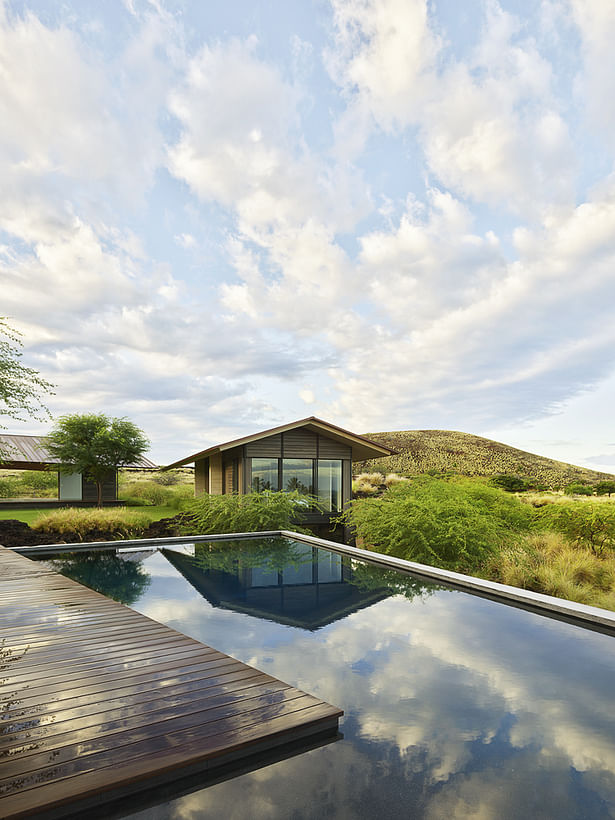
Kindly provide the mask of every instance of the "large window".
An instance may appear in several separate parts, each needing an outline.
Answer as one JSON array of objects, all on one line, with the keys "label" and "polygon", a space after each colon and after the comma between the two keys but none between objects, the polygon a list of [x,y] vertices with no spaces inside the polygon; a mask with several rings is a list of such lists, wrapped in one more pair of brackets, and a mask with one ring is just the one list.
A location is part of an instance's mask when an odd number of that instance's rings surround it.
[{"label": "large window", "polygon": [[251,460],[251,488],[253,492],[272,491],[290,491],[295,490],[302,494],[316,495],[324,512],[339,512],[342,508],[342,459],[282,458],[252,458]]},{"label": "large window", "polygon": [[303,494],[313,494],[313,459],[306,459],[284,458],[282,461],[282,489],[287,491],[296,490]]},{"label": "large window", "polygon": [[342,460],[332,460],[318,459],[318,500],[326,512],[337,512],[341,510],[342,498]]},{"label": "large window", "polygon": [[279,488],[278,477],[278,459],[274,458],[252,458],[252,470],[251,483],[252,491],[257,492],[261,492],[267,490],[277,492]]}]

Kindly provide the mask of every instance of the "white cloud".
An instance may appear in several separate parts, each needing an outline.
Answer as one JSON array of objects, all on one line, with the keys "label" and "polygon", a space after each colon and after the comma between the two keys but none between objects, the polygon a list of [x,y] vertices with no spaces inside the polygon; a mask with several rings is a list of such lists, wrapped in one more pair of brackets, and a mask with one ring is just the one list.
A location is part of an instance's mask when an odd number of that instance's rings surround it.
[{"label": "white cloud", "polygon": [[615,145],[614,137],[615,131],[615,54],[613,50],[613,43],[615,36],[615,6],[608,0],[568,0],[572,16],[581,36],[582,44],[583,67],[577,78],[577,91],[579,99],[586,108],[591,128],[601,140],[605,140],[612,150]]},{"label": "white cloud", "polygon": [[[134,411],[170,441],[170,424],[187,437],[229,438],[299,411],[310,391],[319,413],[358,430],[415,426],[496,429],[551,412],[613,373],[610,309],[615,261],[610,40],[614,24],[612,3],[548,0],[532,18],[507,12],[494,0],[476,5],[467,31],[468,11],[415,0],[336,0],[315,12],[321,27],[281,31],[278,41],[265,23],[256,38],[243,25],[218,31],[214,14],[206,28],[192,9],[173,15],[157,3],[131,3],[95,20],[71,4],[45,16],[1,6],[0,17],[0,232],[3,308],[26,333],[28,363],[60,386],[54,409],[87,408],[99,403],[116,412]],[[591,453],[606,453],[602,440],[592,441]],[[590,180],[594,191],[574,201]],[[579,120],[580,102],[586,103],[587,120]]]},{"label": "white cloud", "polygon": [[174,239],[176,243],[185,249],[189,249],[196,246],[197,242],[194,236],[188,233],[183,233],[175,236]]},{"label": "white cloud", "polygon": [[157,56],[169,29],[160,30],[152,19],[141,28],[139,34],[128,46],[119,64],[104,58],[92,48],[86,48],[77,34],[67,26],[47,27],[33,14],[11,15],[3,5],[0,15],[0,119],[3,123],[0,139],[0,159],[6,169],[11,168],[12,180],[30,190],[46,175],[42,188],[53,191],[50,176],[64,178],[64,183],[78,189],[87,184],[103,183],[108,191],[115,191],[130,199],[140,195],[150,183],[154,170],[162,155],[163,140],[156,121],[164,99],[164,89],[173,71]]},{"label": "white cloud", "polygon": [[350,97],[356,96],[356,104],[370,113],[379,124],[387,130],[403,127],[415,121],[417,112],[432,92],[434,69],[440,43],[429,22],[427,3],[423,0],[332,0],[335,31],[334,49],[327,56],[331,73]]},{"label": "white cloud", "polygon": [[388,132],[417,126],[428,167],[444,185],[461,194],[485,203],[509,206],[518,212],[531,213],[534,208],[571,202],[573,154],[568,130],[552,90],[552,69],[531,37],[520,37],[521,23],[494,2],[486,3],[484,23],[479,42],[467,62],[448,57],[444,41],[429,16],[427,3],[421,0],[410,3],[393,0],[384,3],[337,0],[334,4],[336,31],[336,52],[330,57],[331,73],[348,96],[348,108],[338,123],[338,140],[349,143],[351,157],[357,154],[363,146],[370,123],[366,111],[380,128]]},{"label": "white cloud", "polygon": [[305,388],[299,391],[299,396],[305,404],[312,405],[315,401],[315,396],[313,390]]},{"label": "white cloud", "polygon": [[367,345],[351,345],[346,349],[345,368],[337,375],[341,401],[332,408],[357,425],[371,413],[371,429],[377,429],[386,415],[392,429],[428,426],[457,427],[455,419],[471,417],[470,426],[485,428],[509,419],[539,414],[550,401],[553,405],[607,376],[612,368],[613,325],[610,320],[615,266],[615,212],[610,198],[583,204],[547,229],[519,234],[520,260],[508,263],[492,236],[478,237],[468,231],[467,212],[448,195],[433,193],[431,208],[425,216],[410,208],[395,233],[376,232],[363,238],[361,259],[362,277],[369,280],[374,304],[381,309],[380,331]]}]

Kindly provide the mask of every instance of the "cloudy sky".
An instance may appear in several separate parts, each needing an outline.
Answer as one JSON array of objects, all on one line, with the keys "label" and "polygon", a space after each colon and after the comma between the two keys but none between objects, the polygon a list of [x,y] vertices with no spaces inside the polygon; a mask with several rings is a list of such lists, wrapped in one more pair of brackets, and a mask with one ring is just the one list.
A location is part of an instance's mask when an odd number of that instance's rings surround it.
[{"label": "cloudy sky", "polygon": [[[0,2],[0,314],[24,334],[24,360],[57,386],[48,404],[53,413],[98,411],[135,420],[153,441],[151,456],[162,464],[216,442],[314,414],[358,432],[436,428],[471,432],[574,463],[615,471],[615,49],[615,4],[610,0],[431,0],[233,0],[223,3],[165,0]],[[11,424],[10,432],[44,432],[45,424]]]}]

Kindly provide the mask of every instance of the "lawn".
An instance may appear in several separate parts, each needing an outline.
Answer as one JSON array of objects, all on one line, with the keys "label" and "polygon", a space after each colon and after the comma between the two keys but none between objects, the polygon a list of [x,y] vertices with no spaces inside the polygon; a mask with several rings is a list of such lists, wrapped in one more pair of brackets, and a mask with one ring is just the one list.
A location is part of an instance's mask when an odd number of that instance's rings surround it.
[{"label": "lawn", "polygon": [[[26,523],[31,526],[38,518],[50,512],[50,509],[13,509],[0,511],[0,520],[15,519]],[[178,510],[172,507],[160,505],[158,506],[137,507],[125,508],[143,515],[147,517],[151,522],[177,515]],[[118,510],[123,508],[114,508]]]}]

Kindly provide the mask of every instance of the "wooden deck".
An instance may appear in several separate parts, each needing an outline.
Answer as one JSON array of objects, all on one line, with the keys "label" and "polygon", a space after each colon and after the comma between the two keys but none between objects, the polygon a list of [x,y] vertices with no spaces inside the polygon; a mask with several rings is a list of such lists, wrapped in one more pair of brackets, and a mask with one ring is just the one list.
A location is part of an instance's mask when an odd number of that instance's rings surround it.
[{"label": "wooden deck", "polygon": [[140,614],[0,546],[0,818],[62,816],[198,771],[206,771],[318,732],[335,731],[342,711]]}]

